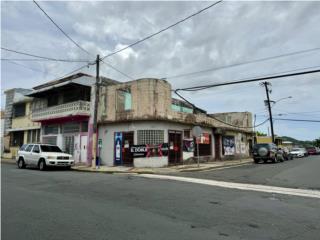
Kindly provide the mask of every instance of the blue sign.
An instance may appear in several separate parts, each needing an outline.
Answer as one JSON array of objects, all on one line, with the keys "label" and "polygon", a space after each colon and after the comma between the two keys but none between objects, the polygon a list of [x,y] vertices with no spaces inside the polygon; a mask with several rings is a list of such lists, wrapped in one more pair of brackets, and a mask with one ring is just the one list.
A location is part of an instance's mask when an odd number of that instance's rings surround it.
[{"label": "blue sign", "polygon": [[122,165],[122,134],[121,132],[117,132],[115,133],[114,146],[114,157],[115,165]]}]

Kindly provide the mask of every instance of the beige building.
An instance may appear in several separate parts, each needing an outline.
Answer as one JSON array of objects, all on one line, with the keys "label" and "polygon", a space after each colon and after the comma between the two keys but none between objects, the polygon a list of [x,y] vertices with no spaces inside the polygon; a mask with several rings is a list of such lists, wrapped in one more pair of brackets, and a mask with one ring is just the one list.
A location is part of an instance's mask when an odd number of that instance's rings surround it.
[{"label": "beige building", "polygon": [[17,152],[20,146],[26,143],[36,142],[40,142],[40,124],[36,123],[31,120],[32,112],[32,104],[33,98],[25,96],[31,91],[27,89],[21,89],[12,89],[5,91],[6,97],[5,117],[4,130],[4,146],[3,157],[10,158],[14,158],[17,154]]},{"label": "beige building", "polygon": [[[100,156],[103,164],[111,165],[128,165],[154,167],[159,167],[171,164],[180,164],[186,161],[192,161],[197,154],[197,150],[194,139],[191,133],[194,126],[201,126],[203,130],[203,136],[199,146],[199,153],[202,161],[239,158],[249,156],[252,143],[252,113],[234,113],[234,118],[244,118],[242,122],[233,121],[229,124],[224,124],[225,120],[221,120],[217,117],[207,114],[199,109],[194,109],[192,105],[180,100],[171,98],[171,85],[165,80],[148,78],[102,87],[99,102],[99,112],[98,116],[99,130],[99,138],[101,142]],[[161,147],[167,151],[160,152]]]}]

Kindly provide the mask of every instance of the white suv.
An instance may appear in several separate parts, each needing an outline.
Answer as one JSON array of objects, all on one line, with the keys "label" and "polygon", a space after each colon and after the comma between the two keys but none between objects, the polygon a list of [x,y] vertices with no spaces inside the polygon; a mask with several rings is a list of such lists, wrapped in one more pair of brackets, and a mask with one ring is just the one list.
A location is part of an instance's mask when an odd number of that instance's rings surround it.
[{"label": "white suv", "polygon": [[61,166],[70,168],[74,163],[74,159],[73,161],[72,155],[64,153],[62,151],[58,146],[45,144],[25,144],[19,149],[17,157],[17,164],[19,168],[25,168],[26,165],[35,166],[39,167],[40,170],[44,170],[50,166]]}]

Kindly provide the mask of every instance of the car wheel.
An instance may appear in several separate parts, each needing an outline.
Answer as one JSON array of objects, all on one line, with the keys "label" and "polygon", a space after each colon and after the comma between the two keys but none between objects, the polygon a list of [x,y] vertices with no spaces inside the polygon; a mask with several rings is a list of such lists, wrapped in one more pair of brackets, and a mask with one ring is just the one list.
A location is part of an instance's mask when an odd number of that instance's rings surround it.
[{"label": "car wheel", "polygon": [[41,159],[39,162],[39,169],[40,171],[44,171],[46,169],[46,165],[45,160]]},{"label": "car wheel", "polygon": [[284,162],[284,158],[283,155],[280,159],[279,157],[280,162]]},{"label": "car wheel", "polygon": [[259,163],[259,160],[258,159],[254,159],[254,163],[257,164]]},{"label": "car wheel", "polygon": [[20,169],[24,169],[26,166],[24,161],[23,158],[19,158],[18,163],[18,168]]}]

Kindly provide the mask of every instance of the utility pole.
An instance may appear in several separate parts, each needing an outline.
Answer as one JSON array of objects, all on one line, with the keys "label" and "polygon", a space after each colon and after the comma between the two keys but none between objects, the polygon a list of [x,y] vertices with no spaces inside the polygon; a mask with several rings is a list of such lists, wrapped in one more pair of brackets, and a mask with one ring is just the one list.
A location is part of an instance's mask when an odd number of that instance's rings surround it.
[{"label": "utility pole", "polygon": [[99,92],[100,81],[99,70],[100,57],[101,56],[97,55],[96,64],[96,78],[94,96],[94,104],[93,109],[94,107],[93,114],[93,123],[92,146],[92,155],[93,161],[91,165],[94,169],[96,167],[97,149],[97,118],[98,110]]},{"label": "utility pole", "polygon": [[271,107],[270,103],[269,92],[271,93],[271,90],[268,89],[268,86],[271,86],[271,83],[266,81],[267,82],[262,82],[262,85],[266,86],[265,87],[267,99],[267,102],[269,114],[269,118],[271,131],[272,143],[275,143],[274,131],[273,126],[273,121]]}]

